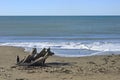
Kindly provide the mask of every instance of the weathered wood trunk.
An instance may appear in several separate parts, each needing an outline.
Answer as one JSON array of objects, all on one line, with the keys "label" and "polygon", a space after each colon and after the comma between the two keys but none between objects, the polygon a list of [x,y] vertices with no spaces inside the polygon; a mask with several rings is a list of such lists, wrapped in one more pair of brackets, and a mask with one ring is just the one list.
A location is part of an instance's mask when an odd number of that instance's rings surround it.
[{"label": "weathered wood trunk", "polygon": [[45,64],[45,62],[48,57],[53,55],[54,53],[50,51],[50,49],[49,47],[46,51],[46,47],[45,49],[44,47],[38,55],[37,50],[36,48],[33,48],[32,52],[26,57],[20,61],[16,63],[18,64],[16,65],[23,66],[34,66],[41,65],[41,66]]},{"label": "weathered wood trunk", "polygon": [[34,57],[37,53],[37,49],[35,48],[34,47],[32,51],[23,61],[23,63],[30,63],[33,59],[34,61]]},{"label": "weathered wood trunk", "polygon": [[34,56],[34,60],[39,59],[37,58],[43,57],[46,53],[46,48],[43,48],[40,53],[39,53]]}]

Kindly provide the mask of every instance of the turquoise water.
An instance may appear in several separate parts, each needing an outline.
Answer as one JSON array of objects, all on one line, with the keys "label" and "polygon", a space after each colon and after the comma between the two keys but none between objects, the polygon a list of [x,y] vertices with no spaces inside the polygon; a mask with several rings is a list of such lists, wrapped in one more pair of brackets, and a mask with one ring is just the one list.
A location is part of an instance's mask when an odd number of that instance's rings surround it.
[{"label": "turquoise water", "polygon": [[120,16],[0,16],[0,45],[3,46],[5,45],[9,46],[13,46],[24,47],[28,52],[31,48],[36,47],[39,49],[39,50],[44,47],[50,47],[55,51],[57,55],[64,56],[84,56],[98,54],[105,54],[106,51],[108,53],[115,52],[113,53],[117,52],[117,54],[120,50]]}]

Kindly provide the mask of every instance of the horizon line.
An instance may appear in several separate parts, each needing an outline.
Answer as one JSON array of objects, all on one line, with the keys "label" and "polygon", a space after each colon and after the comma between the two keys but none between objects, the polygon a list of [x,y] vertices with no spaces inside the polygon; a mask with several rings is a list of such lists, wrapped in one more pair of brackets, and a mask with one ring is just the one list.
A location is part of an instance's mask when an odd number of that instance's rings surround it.
[{"label": "horizon line", "polygon": [[0,15],[1,17],[4,16],[120,16],[120,15]]}]

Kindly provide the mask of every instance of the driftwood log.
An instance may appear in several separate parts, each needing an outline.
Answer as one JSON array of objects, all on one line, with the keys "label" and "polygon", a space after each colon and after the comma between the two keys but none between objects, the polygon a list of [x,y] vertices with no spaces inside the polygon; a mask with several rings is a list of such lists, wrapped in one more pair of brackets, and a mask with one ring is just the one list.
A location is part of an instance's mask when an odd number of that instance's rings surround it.
[{"label": "driftwood log", "polygon": [[39,66],[39,65],[43,66],[45,63],[46,59],[50,56],[54,55],[53,51],[52,53],[49,47],[48,49],[44,48],[43,48],[40,53],[37,53],[37,49],[35,48],[33,48],[32,52],[30,54],[20,61],[18,60],[20,60],[18,55],[17,57],[17,65],[22,66]]}]

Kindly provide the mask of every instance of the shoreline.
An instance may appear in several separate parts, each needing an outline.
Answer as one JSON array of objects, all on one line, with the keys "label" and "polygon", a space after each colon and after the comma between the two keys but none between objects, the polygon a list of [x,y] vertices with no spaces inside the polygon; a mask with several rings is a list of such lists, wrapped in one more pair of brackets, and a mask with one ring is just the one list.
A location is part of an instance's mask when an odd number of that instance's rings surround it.
[{"label": "shoreline", "polygon": [[[64,58],[69,58],[70,57],[70,58],[78,58],[78,57],[107,56],[107,55],[120,55],[120,51],[103,51],[103,52],[94,52],[93,53],[92,52],[90,54],[84,54],[84,52],[79,53],[79,51],[81,51],[82,49],[79,50],[79,49],[70,49],[70,50],[69,49],[63,49],[58,51],[58,52],[56,53],[56,50],[58,50],[58,49],[53,49],[51,48],[51,50],[55,52],[55,55],[54,56],[56,56],[56,57],[64,57]],[[31,52],[32,48],[30,47],[30,48],[28,48],[27,47],[25,48],[25,47],[20,47],[20,46],[7,46],[7,45],[2,45],[2,46],[0,45],[0,47],[15,47],[15,48],[20,48],[24,50],[24,53],[30,53]],[[39,53],[43,48],[37,48],[37,51]],[[75,52],[75,54],[71,54]],[[70,54],[66,54],[66,53],[70,53]],[[61,54],[61,53],[63,53]],[[84,49],[83,49],[84,50]],[[76,52],[77,51],[77,52]]]},{"label": "shoreline", "polygon": [[48,66],[40,67],[42,66],[34,67],[30,67],[16,66],[16,56],[19,55],[21,60],[24,56],[26,56],[27,55],[23,48],[14,47],[6,46],[0,46],[0,80],[36,80],[42,79],[43,80],[119,80],[120,78],[119,73],[120,75],[120,55],[99,55],[95,56],[79,57],[65,57],[51,56],[47,59],[46,64]]}]

